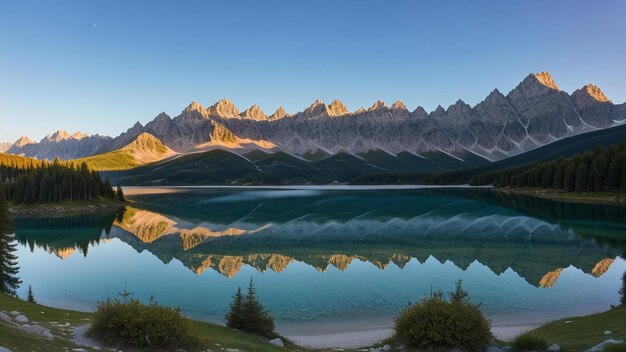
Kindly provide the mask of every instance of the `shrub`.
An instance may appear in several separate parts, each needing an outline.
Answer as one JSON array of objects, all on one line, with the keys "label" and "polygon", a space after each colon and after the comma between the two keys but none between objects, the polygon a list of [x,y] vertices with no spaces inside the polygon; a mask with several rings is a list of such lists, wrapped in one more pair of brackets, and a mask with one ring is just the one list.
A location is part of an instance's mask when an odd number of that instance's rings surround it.
[{"label": "shrub", "polygon": [[163,349],[192,348],[200,345],[199,339],[190,333],[190,321],[180,314],[180,309],[160,306],[152,299],[147,305],[134,298],[127,301],[121,301],[116,299],[104,301],[100,303],[94,316],[94,321],[88,332],[89,335],[110,345],[138,348]]},{"label": "shrub", "polygon": [[455,291],[448,294],[450,300],[446,300],[442,292],[435,293],[429,298],[425,298],[419,303],[413,304],[402,312],[395,320],[395,330],[396,338],[407,346],[421,350],[441,350],[458,349],[466,351],[478,351],[483,349],[492,339],[489,322],[477,305],[470,303],[467,294],[463,289],[459,280]]},{"label": "shrub", "polygon": [[251,277],[247,295],[244,297],[239,287],[230,306],[230,310],[226,317],[228,327],[267,337],[274,337],[278,336],[274,330],[275,328],[273,319],[256,297],[256,290]]},{"label": "shrub", "polygon": [[525,351],[537,351],[546,350],[548,343],[546,339],[542,337],[536,335],[531,332],[527,332],[519,335],[514,338],[512,345],[513,350],[518,352]]}]

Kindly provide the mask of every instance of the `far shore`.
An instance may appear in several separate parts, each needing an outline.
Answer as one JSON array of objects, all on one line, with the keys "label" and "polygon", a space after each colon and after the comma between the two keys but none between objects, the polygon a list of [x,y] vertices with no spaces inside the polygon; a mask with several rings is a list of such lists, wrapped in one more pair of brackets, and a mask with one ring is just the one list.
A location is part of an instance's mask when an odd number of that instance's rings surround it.
[{"label": "far shore", "polygon": [[352,191],[375,190],[401,190],[424,189],[448,189],[453,188],[490,189],[494,187],[490,186],[471,186],[467,184],[459,185],[390,185],[386,184],[382,185],[359,185],[337,184],[330,184],[326,185],[191,185],[137,186],[124,186],[123,188],[126,195],[155,194],[162,193],[172,193],[186,189],[264,189],[287,190],[339,190]]},{"label": "far shore", "polygon": [[124,202],[113,201],[108,199],[101,199],[93,201],[81,201],[71,202],[49,203],[10,205],[9,210],[12,215],[25,216],[61,216],[87,214],[99,213],[100,212],[117,210],[122,208],[127,204]]},{"label": "far shore", "polygon": [[622,192],[565,192],[553,189],[546,189],[538,187],[531,188],[494,188],[494,191],[507,194],[517,194],[530,196],[552,200],[574,203],[580,203],[606,205],[621,206],[626,206],[626,193]]}]

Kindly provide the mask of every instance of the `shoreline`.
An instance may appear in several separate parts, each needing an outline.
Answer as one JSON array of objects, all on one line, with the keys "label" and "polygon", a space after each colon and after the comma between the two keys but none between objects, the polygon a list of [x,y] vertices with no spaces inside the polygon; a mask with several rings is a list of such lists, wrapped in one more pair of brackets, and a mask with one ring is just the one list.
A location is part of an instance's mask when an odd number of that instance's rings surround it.
[{"label": "shoreline", "polygon": [[59,217],[72,215],[91,214],[101,212],[119,210],[126,206],[128,202],[118,202],[110,200],[99,200],[95,201],[64,202],[58,203],[46,203],[11,205],[9,205],[9,213],[14,216],[32,216]]},{"label": "shoreline", "polygon": [[626,192],[565,192],[553,189],[547,189],[536,187],[531,188],[492,188],[495,193],[516,194],[563,202],[585,204],[610,205],[615,206],[626,207]]},{"label": "shoreline", "polygon": [[[395,342],[390,338],[394,331],[390,325],[392,318],[388,317],[383,319],[377,319],[378,326],[372,326],[362,319],[347,322],[356,329],[337,333],[336,326],[345,326],[345,321],[309,323],[301,333],[290,333],[289,323],[277,329],[279,333],[289,339],[284,347],[274,347],[265,339],[239,331],[227,328],[220,324],[191,319],[191,323],[198,334],[211,339],[224,351],[228,347],[234,347],[245,350],[281,351],[299,351],[303,348],[317,351],[369,349],[385,344],[395,346]],[[512,338],[521,332],[530,331],[544,337],[550,342],[558,343],[567,350],[584,350],[607,339],[605,331],[610,330],[613,338],[625,338],[626,330],[622,323],[626,312],[626,307],[619,307],[596,313],[574,315],[544,323],[518,323],[502,321],[493,325],[491,329],[496,338],[495,345],[509,345]],[[6,315],[11,310],[16,310],[30,317],[34,317],[45,327],[54,334],[56,343],[74,348],[75,345],[89,347],[74,336],[69,337],[58,335],[59,313],[63,316],[62,321],[72,321],[61,326],[75,329],[83,327],[91,321],[94,313],[55,308],[45,305],[29,303],[20,299],[0,294],[0,300]],[[25,337],[33,338],[33,335],[26,334],[17,339],[12,338],[4,339],[4,346],[18,347]],[[4,324],[0,324],[1,331]]]},{"label": "shoreline", "polygon": [[[389,327],[384,327],[364,329],[358,329],[350,331],[333,333],[307,334],[292,334],[281,332],[281,334],[300,346],[317,349],[332,348],[361,348],[374,345],[393,336],[393,326]],[[521,333],[536,329],[545,323],[521,323],[519,324],[508,324],[492,326],[491,331],[498,340],[508,342]]]},{"label": "shoreline", "polygon": [[191,190],[196,189],[262,189],[285,190],[318,190],[322,191],[327,190],[331,191],[335,190],[348,191],[388,190],[408,190],[431,189],[492,189],[494,186],[471,186],[467,184],[461,185],[367,185],[330,184],[328,185],[264,185],[260,186],[232,185],[189,185],[183,186],[179,185],[171,186],[124,186],[123,188],[126,195],[169,193],[187,189]]}]

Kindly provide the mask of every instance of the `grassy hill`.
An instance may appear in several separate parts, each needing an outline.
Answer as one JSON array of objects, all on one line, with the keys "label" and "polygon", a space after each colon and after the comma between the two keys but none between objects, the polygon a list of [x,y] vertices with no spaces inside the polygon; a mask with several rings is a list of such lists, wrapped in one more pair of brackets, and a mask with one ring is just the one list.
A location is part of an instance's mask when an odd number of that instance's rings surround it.
[{"label": "grassy hill", "polygon": [[86,162],[90,169],[101,171],[118,170],[126,170],[150,163],[162,160],[171,156],[175,155],[175,152],[163,144],[160,140],[148,133],[142,133],[125,146],[119,149],[105,153],[83,158],[72,160],[78,163]]}]

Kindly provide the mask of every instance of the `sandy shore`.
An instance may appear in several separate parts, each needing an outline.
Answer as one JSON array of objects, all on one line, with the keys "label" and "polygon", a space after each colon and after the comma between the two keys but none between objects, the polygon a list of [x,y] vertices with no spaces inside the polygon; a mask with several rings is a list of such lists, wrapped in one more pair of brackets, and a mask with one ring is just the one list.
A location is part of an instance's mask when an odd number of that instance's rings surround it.
[{"label": "sandy shore", "polygon": [[[355,348],[369,346],[389,337],[393,334],[393,323],[391,318],[385,318],[381,319],[377,319],[378,324],[367,320],[335,322],[315,322],[299,324],[292,326],[279,326],[278,331],[283,335],[290,339],[299,345],[314,348]],[[497,338],[504,341],[510,340],[515,336],[522,332],[538,327],[541,323],[507,324],[493,324],[492,331]]]}]

